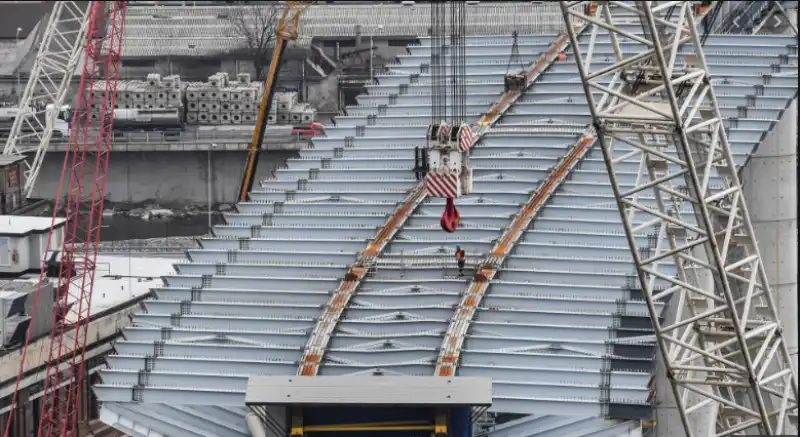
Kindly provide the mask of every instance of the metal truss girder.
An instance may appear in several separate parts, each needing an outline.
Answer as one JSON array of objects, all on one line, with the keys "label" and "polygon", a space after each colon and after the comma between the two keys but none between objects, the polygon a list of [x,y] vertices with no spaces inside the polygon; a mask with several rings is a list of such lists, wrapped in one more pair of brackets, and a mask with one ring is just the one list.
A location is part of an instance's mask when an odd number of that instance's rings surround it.
[{"label": "metal truss girder", "polygon": [[75,70],[80,60],[86,36],[90,2],[59,1],[53,3],[53,8],[42,39],[30,76],[19,105],[19,113],[14,122],[3,151],[3,155],[22,155],[26,153],[34,152],[33,160],[26,162],[24,194],[30,196],[53,134],[54,123],[45,123],[47,105],[53,105],[56,111],[63,105]]},{"label": "metal truss girder", "polygon": [[[615,51],[615,66],[592,70],[593,42],[584,53],[576,50],[576,60],[624,227],[681,418],[687,435],[782,434],[788,430],[787,417],[797,411],[797,380],[789,356],[752,227],[697,30],[692,2],[601,2],[596,16],[589,18],[583,14],[585,2],[560,2],[564,19],[586,19],[608,32]],[[659,236],[655,254],[644,260],[637,250],[632,223],[637,214],[656,229]],[[640,160],[637,185],[623,192],[616,178],[616,164],[631,159]],[[634,35],[615,26],[614,14],[620,10],[639,19],[644,35]],[[677,306],[675,322],[664,325],[658,318],[654,303],[668,298]],[[620,40],[636,41],[647,46],[648,50],[631,54],[622,53]],[[676,213],[685,203],[694,207],[695,223],[685,223]],[[677,277],[661,272],[663,260],[672,258],[678,271]],[[658,208],[642,205],[640,193],[652,191]],[[613,150],[617,143],[629,144],[635,150],[617,158]],[[712,191],[708,182],[715,172],[724,180],[724,188]],[[684,54],[684,62],[676,62],[678,50],[689,42],[696,52]],[[655,280],[666,281],[670,286],[664,291],[654,290]],[[575,46],[578,37],[570,31],[570,38]],[[680,168],[670,172],[667,162]],[[598,103],[594,97],[597,92],[604,98]]]},{"label": "metal truss girder", "polygon": [[[361,254],[356,262],[350,267],[339,285],[335,290],[310,336],[298,369],[298,375],[307,376],[317,375],[331,337],[351,299],[356,293],[360,284],[369,270],[373,268],[384,249],[420,204],[424,202],[428,195],[424,185],[420,183],[412,188]],[[489,129],[514,103],[523,94],[518,89],[505,92],[501,97],[477,123],[478,127],[473,127],[473,145],[476,145]],[[558,58],[560,53],[568,44],[566,34],[562,32],[553,44],[529,68],[526,74],[528,87],[538,79]],[[408,128],[398,128],[398,135],[408,135]],[[385,128],[387,136],[391,128]],[[579,27],[575,27],[575,31],[581,31]],[[567,26],[574,26],[570,22]]]},{"label": "metal truss girder", "polygon": [[517,213],[489,254],[481,263],[456,310],[443,339],[436,365],[435,374],[439,376],[454,376],[459,363],[461,352],[466,335],[491,281],[502,266],[506,259],[538,213],[566,178],[574,167],[585,155],[595,142],[594,128],[590,126],[563,158],[559,160],[548,176],[531,195],[529,199]]},{"label": "metal truss girder", "polygon": [[774,17],[776,18],[776,22],[775,26],[779,25],[777,19],[776,15],[782,16],[786,23],[792,30],[794,35],[798,36],[798,29],[795,23],[793,23],[782,4],[780,0],[772,0],[770,10],[752,31],[752,34],[757,34],[769,20],[770,18]]}]

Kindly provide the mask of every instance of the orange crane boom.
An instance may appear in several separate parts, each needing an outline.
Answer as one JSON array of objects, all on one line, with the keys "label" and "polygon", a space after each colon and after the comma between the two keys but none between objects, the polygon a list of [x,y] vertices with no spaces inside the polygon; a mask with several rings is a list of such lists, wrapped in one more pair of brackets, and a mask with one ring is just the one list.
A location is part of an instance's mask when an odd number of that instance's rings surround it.
[{"label": "orange crane boom", "polygon": [[271,108],[282,58],[289,41],[297,40],[299,27],[299,20],[302,13],[310,6],[310,2],[296,1],[289,1],[284,9],[275,29],[275,46],[266,79],[253,134],[247,150],[246,164],[243,172],[238,195],[238,202],[246,202],[255,180],[256,172],[265,131],[267,118]]}]

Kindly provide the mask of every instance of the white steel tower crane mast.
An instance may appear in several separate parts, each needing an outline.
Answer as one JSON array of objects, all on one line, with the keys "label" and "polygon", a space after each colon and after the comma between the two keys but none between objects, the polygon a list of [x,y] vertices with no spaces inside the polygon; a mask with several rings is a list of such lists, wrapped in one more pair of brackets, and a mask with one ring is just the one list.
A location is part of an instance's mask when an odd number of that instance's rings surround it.
[{"label": "white steel tower crane mast", "polygon": [[[689,437],[787,434],[790,430],[789,418],[797,414],[797,381],[763,265],[703,51],[694,16],[702,6],[689,1],[637,2],[600,1],[594,16],[587,16],[593,2],[559,1],[611,183],[667,373],[685,431]],[[656,253],[639,253],[636,238],[650,229],[658,230]],[[591,41],[580,44],[570,21],[575,18],[592,24]],[[617,164],[634,158],[641,162],[634,182],[617,170]],[[654,303],[670,299],[675,320],[660,321]],[[613,52],[600,59],[601,42]]]},{"label": "white steel tower crane mast", "polygon": [[[22,155],[26,153],[35,153],[32,160],[25,162],[28,168],[25,174],[24,195],[30,196],[54,131],[55,119],[65,100],[74,73],[83,53],[82,49],[86,38],[88,18],[89,2],[59,1],[53,3],[53,7],[26,86],[19,105],[19,112],[14,122],[3,151],[3,155]],[[65,119],[71,119],[71,115],[67,115]],[[47,123],[48,116],[53,118]]]}]

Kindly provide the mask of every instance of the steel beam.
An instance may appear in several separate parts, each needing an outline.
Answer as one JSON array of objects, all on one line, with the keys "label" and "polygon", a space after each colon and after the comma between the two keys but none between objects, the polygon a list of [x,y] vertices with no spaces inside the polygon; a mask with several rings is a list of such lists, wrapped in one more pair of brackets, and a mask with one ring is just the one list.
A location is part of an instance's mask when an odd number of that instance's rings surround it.
[{"label": "steel beam", "polygon": [[[689,437],[700,435],[695,428],[695,412],[708,429],[703,435],[723,436],[744,433],[775,435],[787,432],[787,416],[797,411],[797,380],[789,356],[752,227],[695,22],[692,2],[605,2],[596,16],[587,18],[583,12],[584,2],[560,2],[564,20],[585,19],[608,31],[615,53],[615,64],[609,68],[591,68],[592,43],[585,52],[576,50],[576,60],[629,244],[683,425]],[[638,254],[633,222],[636,214],[658,230],[659,242],[654,255],[646,258]],[[617,163],[632,158],[640,158],[642,176],[635,187],[623,189],[617,181]],[[676,322],[662,326],[654,303],[669,298],[677,308]],[[636,35],[618,28],[619,11],[638,18],[645,33]],[[621,41],[644,43],[646,50],[630,54],[621,52]],[[677,213],[685,203],[694,207],[695,222],[690,224]],[[615,157],[613,153],[616,143],[625,143],[636,149],[627,156]],[[663,274],[664,261],[672,257],[678,270],[677,276]],[[712,191],[708,181],[715,173],[724,179],[724,188]],[[649,191],[656,197],[656,207],[644,205],[640,194]],[[689,42],[695,51],[683,54],[684,62],[675,62],[680,47]],[[670,286],[661,292],[654,287],[657,278]],[[628,82],[640,82],[641,90],[631,91]],[[577,35],[569,29],[571,42],[577,45]],[[607,97],[596,103],[594,93]],[[667,162],[679,168],[670,172]]]},{"label": "steel beam", "polygon": [[534,191],[529,199],[514,217],[490,253],[480,265],[456,310],[447,328],[436,364],[435,376],[455,376],[463,344],[471,323],[491,281],[534,218],[552,195],[595,142],[594,128],[590,127],[570,149],[566,156],[561,159],[542,184]]},{"label": "steel beam", "polygon": [[14,122],[3,151],[3,155],[22,155],[29,152],[35,152],[33,160],[25,162],[29,169],[25,172],[24,194],[30,196],[53,134],[54,123],[45,123],[46,107],[51,104],[57,112],[65,102],[65,97],[82,54],[82,50],[86,35],[90,2],[59,1],[53,3],[53,8],[42,39],[30,76],[19,105],[19,113]]},{"label": "steel beam", "polygon": [[[317,375],[334,330],[367,273],[374,265],[386,246],[416,209],[427,198],[427,191],[422,183],[418,183],[398,206],[384,225],[380,227],[378,233],[360,255],[357,261],[350,267],[329,301],[310,336],[298,369],[298,375],[307,376]],[[503,95],[478,122],[478,126],[473,128],[473,140],[476,145],[492,125],[497,122],[523,93],[519,91],[509,91]],[[568,45],[566,35],[563,31],[556,40],[527,71],[528,86],[534,83],[557,59],[559,55]],[[569,22],[570,31],[581,33],[585,27],[575,27]]]}]

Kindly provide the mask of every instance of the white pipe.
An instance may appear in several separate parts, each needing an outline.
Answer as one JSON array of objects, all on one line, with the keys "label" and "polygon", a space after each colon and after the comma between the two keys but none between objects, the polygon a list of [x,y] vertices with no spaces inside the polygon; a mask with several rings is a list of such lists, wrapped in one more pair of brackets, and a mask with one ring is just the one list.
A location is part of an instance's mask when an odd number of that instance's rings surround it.
[{"label": "white pipe", "polygon": [[250,411],[245,414],[245,421],[247,428],[250,433],[251,437],[267,437],[266,429],[260,418],[256,414]]}]

